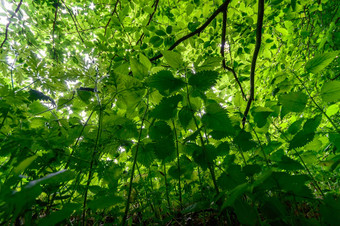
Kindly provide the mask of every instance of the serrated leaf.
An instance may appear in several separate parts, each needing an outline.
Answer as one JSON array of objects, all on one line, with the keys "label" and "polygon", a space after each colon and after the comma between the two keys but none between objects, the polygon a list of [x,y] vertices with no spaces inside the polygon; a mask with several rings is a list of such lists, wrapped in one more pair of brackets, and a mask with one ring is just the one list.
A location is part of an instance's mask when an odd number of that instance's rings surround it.
[{"label": "serrated leaf", "polygon": [[288,170],[299,170],[304,169],[302,165],[298,162],[297,161],[290,158],[286,156],[282,156],[281,161],[278,162],[278,168]]},{"label": "serrated leaf", "polygon": [[317,128],[320,124],[322,119],[322,115],[318,115],[313,118],[309,119],[305,122],[305,123],[303,127],[303,132],[306,133],[311,133],[315,132]]},{"label": "serrated leaf", "polygon": [[315,133],[306,133],[303,131],[301,131],[297,133],[290,142],[289,150],[290,149],[292,149],[302,147],[313,140]]},{"label": "serrated leaf", "polygon": [[176,52],[170,51],[161,51],[165,59],[170,66],[175,69],[179,69],[184,63],[180,54]]},{"label": "serrated leaf", "polygon": [[264,107],[256,107],[253,114],[254,116],[254,120],[258,127],[260,128],[264,126],[267,122],[267,118],[273,111],[272,109]]},{"label": "serrated leaf", "polygon": [[191,108],[184,106],[186,107],[184,107],[179,111],[178,116],[180,122],[183,128],[186,129],[190,122],[193,118],[192,113],[190,109]]},{"label": "serrated leaf", "polygon": [[141,54],[139,55],[140,63],[141,63],[149,70],[151,69],[152,65],[150,61],[145,55]]},{"label": "serrated leaf", "polygon": [[286,114],[290,112],[302,112],[304,109],[306,105],[308,98],[309,97],[305,94],[301,92],[290,92],[292,93],[282,95],[279,97],[279,101],[282,105],[282,109],[283,115],[281,115],[282,117]]},{"label": "serrated leaf", "polygon": [[158,105],[152,110],[150,114],[152,117],[164,120],[167,120],[174,117],[175,116],[177,111],[177,107],[178,103],[182,100],[182,96],[180,95],[176,95],[166,98],[165,96]]},{"label": "serrated leaf", "polygon": [[[202,116],[202,121],[207,128],[212,130],[216,133],[212,133],[210,134],[214,137],[225,137],[234,134],[234,129],[229,118],[226,110],[222,108],[219,104],[214,101],[213,101],[206,106],[206,113]],[[215,139],[219,139],[221,138],[217,138]]]},{"label": "serrated leaf", "polygon": [[145,66],[135,59],[134,58],[130,58],[130,64],[133,75],[137,78],[141,79],[147,76],[148,74],[148,70]]},{"label": "serrated leaf", "polygon": [[305,67],[306,71],[315,74],[321,71],[326,67],[338,56],[339,52],[340,51],[335,51],[333,52],[325,53],[314,57],[314,58],[308,61]]},{"label": "serrated leaf", "polygon": [[147,81],[149,87],[151,87],[155,88],[163,95],[169,95],[173,92],[182,88],[185,84],[182,80],[178,78],[174,78],[173,74],[169,71],[160,71],[157,73],[151,76]]},{"label": "serrated leaf", "polygon": [[220,57],[208,57],[201,66],[198,67],[199,70],[212,70],[221,65],[222,59],[224,58]]},{"label": "serrated leaf", "polygon": [[175,147],[174,140],[171,138],[163,138],[154,142],[154,152],[157,159],[168,162],[173,160],[175,157]]},{"label": "serrated leaf", "polygon": [[47,107],[38,101],[35,101],[29,105],[29,112],[33,114],[33,115],[47,110],[49,108]]},{"label": "serrated leaf", "polygon": [[335,102],[340,100],[340,81],[329,81],[324,84],[321,90],[321,96],[324,102]]},{"label": "serrated leaf", "polygon": [[152,164],[156,157],[155,155],[154,144],[150,143],[145,144],[147,145],[141,145],[137,156],[137,161],[146,167],[148,167]]},{"label": "serrated leaf", "polygon": [[197,73],[192,75],[191,75],[188,81],[189,84],[198,89],[202,91],[205,91],[209,89],[216,84],[217,80],[219,77],[218,72],[214,71],[201,71]]},{"label": "serrated leaf", "polygon": [[153,44],[154,47],[156,48],[162,45],[163,41],[163,39],[158,36],[153,36],[152,38],[151,36],[150,43]]},{"label": "serrated leaf", "polygon": [[154,140],[166,138],[172,138],[173,134],[172,133],[171,127],[164,121],[157,121],[154,125],[150,127],[149,132],[149,134],[150,138]]},{"label": "serrated leaf", "polygon": [[255,147],[256,145],[256,144],[252,139],[252,137],[250,133],[243,130],[241,130],[239,134],[234,138],[234,143],[238,145],[241,149],[243,151],[248,151]]}]

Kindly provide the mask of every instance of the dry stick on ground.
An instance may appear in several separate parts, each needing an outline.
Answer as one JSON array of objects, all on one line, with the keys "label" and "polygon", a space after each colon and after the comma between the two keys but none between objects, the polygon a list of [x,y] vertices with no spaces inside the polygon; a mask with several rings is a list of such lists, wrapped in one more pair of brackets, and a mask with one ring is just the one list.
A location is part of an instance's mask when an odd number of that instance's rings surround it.
[{"label": "dry stick on ground", "polygon": [[223,57],[222,61],[222,65],[225,70],[231,71],[236,81],[240,88],[242,95],[245,101],[246,100],[247,100],[240,82],[233,68],[231,68],[226,65],[225,54],[224,50],[225,50],[226,37],[226,32],[227,14],[227,8],[224,12],[223,10],[223,20],[222,29],[221,46],[221,56]]},{"label": "dry stick on ground", "polygon": [[58,63],[58,58],[56,54],[55,45],[55,39],[54,35],[55,33],[56,23],[58,12],[58,10],[59,0],[56,0],[55,12],[53,26],[52,36],[53,42],[53,48],[54,58]]},{"label": "dry stick on ground", "polygon": [[[159,0],[155,0],[154,5],[153,3],[154,9],[154,10],[150,16],[147,24],[146,25],[146,26],[150,25],[151,22],[154,15],[156,11],[158,6]],[[138,40],[137,40],[136,44],[137,46],[139,42],[142,43],[142,41],[145,35],[143,32],[142,34]]]},{"label": "dry stick on ground", "polygon": [[250,96],[245,110],[244,115],[242,122],[244,128],[251,104],[254,99],[255,83],[254,84],[255,74],[256,62],[259,51],[261,46],[262,31],[264,12],[264,0],[259,0],[258,5],[257,27],[256,34],[256,43],[254,52],[252,60],[250,78]]},{"label": "dry stick on ground", "polygon": [[105,27],[105,34],[103,35],[106,35],[108,26],[110,24],[112,17],[114,14],[115,13],[116,13],[118,2],[119,4],[119,0],[117,0],[116,5],[115,3],[114,9],[111,14],[111,16],[107,23]]},{"label": "dry stick on ground", "polygon": [[76,30],[83,44],[84,42],[84,41],[79,31],[77,24],[75,15],[73,15],[72,11],[69,9],[64,1],[62,1],[69,13],[73,21],[76,28]]},{"label": "dry stick on ground", "polygon": [[[181,43],[186,40],[193,36],[202,32],[212,21],[218,14],[226,10],[230,2],[230,0],[227,0],[221,5],[219,7],[208,19],[204,24],[193,32],[188,34],[185,36],[184,36],[175,42],[168,50],[172,50]],[[160,54],[150,59],[150,61],[154,61],[162,57],[164,55]]]},{"label": "dry stick on ground", "polygon": [[24,0],[21,0],[18,5],[16,9],[14,15],[13,13],[9,20],[6,26],[5,37],[5,38],[1,44],[0,49],[2,49],[3,45],[4,45],[8,38],[8,34],[9,26],[11,23],[11,19],[16,15],[20,8],[23,1]]}]

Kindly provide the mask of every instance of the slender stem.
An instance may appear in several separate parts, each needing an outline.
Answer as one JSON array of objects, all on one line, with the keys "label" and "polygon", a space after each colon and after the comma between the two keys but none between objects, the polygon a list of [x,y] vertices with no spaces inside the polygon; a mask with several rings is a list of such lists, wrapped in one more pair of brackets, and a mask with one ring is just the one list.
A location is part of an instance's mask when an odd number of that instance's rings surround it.
[{"label": "slender stem", "polygon": [[165,162],[163,165],[164,167],[163,166],[164,170],[164,176],[165,182],[166,194],[167,202],[169,210],[170,211],[171,211],[171,207],[169,195],[169,191],[167,179],[166,166]]},{"label": "slender stem", "polygon": [[[313,181],[315,185],[314,188],[319,191],[322,196],[324,197],[324,194],[317,182],[313,175],[311,173],[309,169],[305,163],[301,156],[295,148],[293,148],[293,149],[299,158],[304,167],[309,175]],[[281,133],[286,141],[287,143],[289,140],[286,136],[280,129],[281,128],[278,128],[274,122],[275,121],[272,121],[272,125]]]},{"label": "slender stem", "polygon": [[255,75],[256,63],[262,40],[262,31],[264,12],[264,0],[258,0],[258,10],[257,21],[256,40],[255,49],[253,55],[251,66],[250,81],[250,95],[245,112],[244,111],[244,116],[242,122],[244,128],[246,120],[250,109],[251,104],[254,99],[255,95]]},{"label": "slender stem", "polygon": [[300,82],[302,86],[303,86],[307,93],[309,97],[312,101],[314,104],[320,111],[328,120],[332,125],[337,132],[340,133],[340,130],[333,121],[325,112],[326,111],[322,111],[324,110],[319,106],[311,95],[311,94],[308,90],[304,83],[301,79],[295,72],[291,70],[291,71],[294,75]]},{"label": "slender stem", "polygon": [[101,107],[100,110],[98,122],[98,128],[97,133],[94,150],[92,154],[89,172],[88,178],[85,190],[83,206],[82,223],[84,225],[86,225],[86,220],[85,222],[86,214],[86,209],[87,199],[88,189],[90,185],[92,179],[93,171],[93,167],[95,162],[95,158],[98,151],[98,144],[101,132],[101,126],[103,118],[103,110]]},{"label": "slender stem", "polygon": [[148,111],[149,105],[149,99],[147,95],[147,99],[146,108],[144,114],[142,118],[140,130],[137,144],[136,145],[136,150],[132,167],[130,179],[129,186],[128,195],[124,214],[122,224],[124,226],[126,225],[127,216],[129,209],[130,202],[132,189],[135,166],[136,166],[138,152],[142,135],[144,120],[145,122],[146,115]]},{"label": "slender stem", "polygon": [[179,176],[178,174],[178,178],[179,186],[178,184],[179,193],[180,209],[182,209],[182,198],[181,181],[181,173],[180,160],[178,144],[177,133],[175,123],[173,119],[172,118],[172,123],[173,123],[175,139],[176,144],[177,158],[178,172]]},{"label": "slender stem", "polygon": [[[187,97],[188,102],[190,109],[191,110],[193,119],[196,127],[199,133],[199,137],[201,142],[201,144],[203,151],[204,156],[205,154],[205,159],[207,159],[206,156],[206,149],[205,145],[204,140],[199,127],[198,124],[197,120],[194,114],[194,113],[190,100],[189,92],[188,83],[186,83]],[[212,177],[213,182],[215,190],[217,195],[219,194],[219,190],[218,188],[216,179],[214,171],[211,163],[210,160],[207,160],[209,170]]]}]

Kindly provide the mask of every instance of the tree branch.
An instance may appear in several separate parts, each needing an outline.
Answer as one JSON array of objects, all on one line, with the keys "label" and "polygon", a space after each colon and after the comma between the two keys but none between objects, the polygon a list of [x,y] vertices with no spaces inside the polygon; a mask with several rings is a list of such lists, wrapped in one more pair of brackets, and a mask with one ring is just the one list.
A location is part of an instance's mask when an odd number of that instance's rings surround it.
[{"label": "tree branch", "polygon": [[224,12],[223,10],[222,34],[221,41],[221,56],[223,57],[222,61],[222,65],[225,70],[231,71],[236,81],[240,88],[242,95],[245,100],[247,100],[245,95],[241,84],[233,68],[231,68],[226,65],[225,55],[224,51],[225,49],[226,37],[225,39],[226,34],[226,30],[227,16],[227,8]]},{"label": "tree branch", "polygon": [[108,26],[110,24],[113,14],[116,13],[117,6],[119,2],[119,0],[117,0],[116,5],[115,3],[114,9],[111,14],[111,16],[105,27],[105,34],[103,35],[106,35]]},{"label": "tree branch", "polygon": [[59,0],[56,0],[55,12],[53,26],[52,36],[53,42],[53,48],[54,58],[57,62],[58,60],[58,58],[56,54],[55,45],[55,39],[54,35],[55,33],[56,23],[58,11]]},{"label": "tree branch", "polygon": [[252,60],[250,78],[250,95],[244,115],[242,122],[243,126],[244,127],[246,120],[251,104],[254,99],[255,83],[254,84],[255,74],[256,62],[259,51],[261,46],[262,36],[262,31],[264,12],[264,0],[259,0],[258,3],[258,11],[257,22],[256,39],[256,43],[254,52]]},{"label": "tree branch", "polygon": [[1,50],[3,46],[4,45],[8,38],[8,32],[10,23],[11,25],[11,20],[19,10],[23,1],[24,0],[20,0],[20,1],[16,9],[14,15],[13,13],[9,20],[6,26],[5,37],[5,38],[1,44],[0,47]]},{"label": "tree branch", "polygon": [[73,15],[72,11],[67,7],[66,3],[62,0],[62,1],[69,13],[73,21],[76,28],[78,34],[82,42],[84,43],[84,41],[78,29],[77,23],[76,20],[75,15]]},{"label": "tree branch", "polygon": [[[156,11],[158,6],[159,0],[155,0],[154,5],[153,3],[154,9],[154,10],[150,16],[147,24],[146,25],[146,26],[150,25],[151,22],[154,15]],[[141,43],[145,35],[143,32],[142,34],[138,40],[137,40],[136,44],[137,46],[140,41]]]},{"label": "tree branch", "polygon": [[[218,14],[226,10],[230,1],[231,0],[226,0],[223,4],[219,6],[219,7],[208,19],[204,24],[193,32],[186,35],[181,38],[174,43],[168,50],[172,50],[179,45],[179,44],[193,36],[202,32],[212,21]],[[162,57],[164,55],[160,54],[150,59],[150,61],[154,61]]]}]

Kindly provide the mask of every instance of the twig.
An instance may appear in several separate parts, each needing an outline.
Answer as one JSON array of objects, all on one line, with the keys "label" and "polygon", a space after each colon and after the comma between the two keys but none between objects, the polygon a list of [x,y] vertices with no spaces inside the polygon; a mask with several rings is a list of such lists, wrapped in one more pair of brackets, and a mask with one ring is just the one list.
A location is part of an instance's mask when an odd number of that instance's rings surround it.
[{"label": "twig", "polygon": [[[154,10],[150,16],[147,24],[146,25],[146,26],[150,25],[151,22],[154,15],[156,11],[158,6],[159,0],[155,0],[154,5],[153,3],[154,9]],[[137,40],[136,44],[137,46],[140,41],[142,44],[142,41],[145,36],[145,35],[143,32],[142,34],[138,40]]]},{"label": "twig", "polygon": [[236,81],[240,88],[242,95],[245,100],[247,100],[240,82],[234,70],[226,65],[225,54],[224,52],[226,40],[226,34],[227,16],[227,8],[224,12],[223,10],[223,22],[222,29],[221,46],[221,56],[223,57],[222,62],[222,64],[223,68],[229,71],[231,71]]},{"label": "twig", "polygon": [[62,0],[61,0],[65,6],[69,13],[73,21],[76,28],[78,34],[82,42],[84,43],[84,41],[78,29],[77,23],[76,20],[75,15],[73,15],[72,11],[67,7],[66,3]]},{"label": "twig", "polygon": [[[195,31],[188,34],[184,36],[175,42],[168,50],[172,50],[181,43],[186,40],[193,36],[202,32],[212,21],[218,14],[226,10],[230,1],[231,0],[226,0],[223,4],[219,6],[219,7],[208,19],[203,25],[195,30]],[[160,54],[150,59],[150,61],[154,61],[162,57],[164,55]]]},{"label": "twig", "polygon": [[54,57],[57,62],[58,60],[58,58],[56,54],[55,45],[55,39],[54,35],[55,33],[56,23],[58,11],[59,0],[56,0],[55,13],[55,15],[53,25],[52,37],[53,41],[53,47]]},{"label": "twig", "polygon": [[119,0],[117,0],[115,5],[114,8],[114,9],[111,14],[110,18],[107,23],[105,27],[105,34],[106,36],[108,25],[110,24],[113,14],[116,13],[117,6],[119,2]]},{"label": "twig", "polygon": [[251,104],[254,99],[255,83],[254,84],[255,74],[256,62],[257,58],[261,45],[263,20],[264,14],[264,0],[259,0],[258,5],[257,27],[256,34],[256,43],[254,52],[252,60],[250,78],[250,95],[244,115],[242,122],[243,126],[244,127]]},{"label": "twig", "polygon": [[0,49],[2,49],[3,45],[4,45],[8,38],[8,33],[9,25],[11,24],[11,20],[19,10],[23,1],[24,0],[20,0],[20,1],[16,9],[14,14],[12,14],[12,15],[9,20],[9,21],[6,26],[5,37],[5,38],[1,44]]}]

